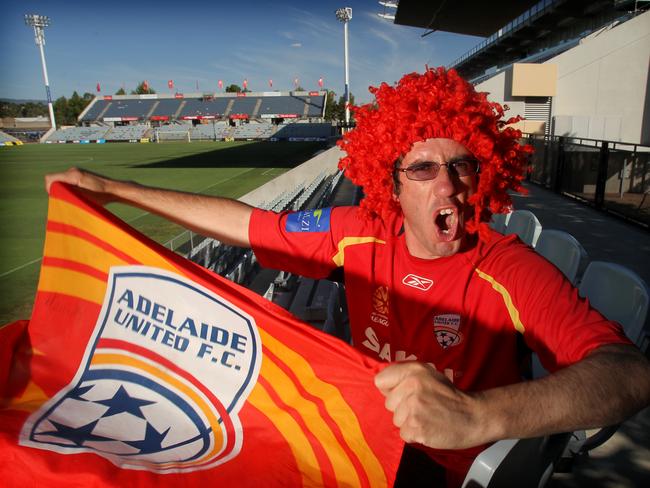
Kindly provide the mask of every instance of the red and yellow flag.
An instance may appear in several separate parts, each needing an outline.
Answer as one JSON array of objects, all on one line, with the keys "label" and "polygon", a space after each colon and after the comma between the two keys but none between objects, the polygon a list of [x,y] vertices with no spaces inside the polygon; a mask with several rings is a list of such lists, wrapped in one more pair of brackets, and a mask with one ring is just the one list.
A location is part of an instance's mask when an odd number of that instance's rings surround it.
[{"label": "red and yellow flag", "polygon": [[283,309],[154,243],[70,187],[55,183],[51,193],[43,261],[32,320],[13,323],[0,329],[0,473],[3,486],[199,486],[203,483],[227,486],[339,486],[384,487],[393,483],[403,445],[372,379],[381,366],[342,342],[296,320]]}]

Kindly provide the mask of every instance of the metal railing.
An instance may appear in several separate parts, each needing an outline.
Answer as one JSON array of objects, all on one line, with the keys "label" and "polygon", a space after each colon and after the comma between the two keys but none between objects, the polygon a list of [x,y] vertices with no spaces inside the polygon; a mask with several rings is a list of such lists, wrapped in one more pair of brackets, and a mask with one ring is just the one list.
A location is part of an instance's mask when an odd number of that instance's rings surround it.
[{"label": "metal railing", "polygon": [[591,205],[600,210],[607,211],[645,228],[650,230],[650,146],[640,144],[562,136],[527,135],[525,140],[535,148],[530,164],[529,180],[556,192],[568,195]]}]

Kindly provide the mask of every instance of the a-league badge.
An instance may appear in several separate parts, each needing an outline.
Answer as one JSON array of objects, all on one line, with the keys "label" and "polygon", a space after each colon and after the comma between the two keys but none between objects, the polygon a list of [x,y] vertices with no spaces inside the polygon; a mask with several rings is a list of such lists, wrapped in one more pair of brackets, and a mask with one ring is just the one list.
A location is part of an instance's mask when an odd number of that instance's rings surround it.
[{"label": "a-league badge", "polygon": [[460,315],[456,314],[445,314],[434,316],[433,321],[435,335],[439,345],[445,349],[451,346],[456,346],[462,342],[462,333],[459,331],[461,319]]},{"label": "a-league badge", "polygon": [[253,318],[215,293],[181,276],[159,269],[141,266],[126,266],[111,268],[102,309],[78,370],[70,384],[28,418],[21,432],[20,444],[67,454],[92,452],[104,457],[122,468],[141,469],[162,473],[207,469],[234,458],[241,450],[243,433],[238,413],[257,380],[261,361],[261,342]]}]

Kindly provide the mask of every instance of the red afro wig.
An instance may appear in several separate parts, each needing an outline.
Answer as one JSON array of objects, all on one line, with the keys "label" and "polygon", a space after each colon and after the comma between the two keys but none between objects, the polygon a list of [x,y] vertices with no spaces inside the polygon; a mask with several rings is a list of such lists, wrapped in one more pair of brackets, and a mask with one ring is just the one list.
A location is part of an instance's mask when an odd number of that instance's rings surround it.
[{"label": "red afro wig", "polygon": [[507,190],[522,191],[521,182],[524,177],[531,146],[518,144],[522,132],[505,126],[522,119],[518,116],[503,121],[504,109],[500,104],[487,101],[487,93],[479,93],[454,70],[441,68],[428,69],[424,74],[413,73],[405,75],[394,87],[383,82],[379,88],[370,87],[369,91],[375,95],[375,103],[352,108],[356,121],[356,128],[345,134],[337,144],[348,154],[339,161],[339,167],[351,181],[363,188],[365,196],[360,205],[369,216],[384,218],[394,212],[401,212],[399,204],[392,198],[394,163],[408,152],[414,143],[432,138],[446,138],[454,140],[465,146],[480,163],[481,172],[476,193],[470,197],[469,203],[474,206],[474,218],[467,225],[467,231],[471,233],[484,229],[492,214],[503,212],[512,204]]}]

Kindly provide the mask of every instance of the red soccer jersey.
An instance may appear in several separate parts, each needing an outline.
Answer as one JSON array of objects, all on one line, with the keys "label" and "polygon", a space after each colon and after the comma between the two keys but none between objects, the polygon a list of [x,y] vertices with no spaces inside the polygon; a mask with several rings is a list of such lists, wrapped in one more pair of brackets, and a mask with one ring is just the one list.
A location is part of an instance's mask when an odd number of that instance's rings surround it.
[{"label": "red soccer jersey", "polygon": [[[250,226],[250,242],[261,265],[316,278],[327,277],[336,267],[343,266],[353,345],[369,355],[388,361],[413,360],[432,363],[461,390],[484,390],[517,382],[522,380],[517,350],[517,337],[522,336],[530,348],[537,352],[546,368],[552,371],[580,360],[594,348],[607,343],[629,343],[618,325],[605,319],[577,295],[577,291],[556,268],[513,236],[505,236],[492,231],[488,242],[478,242],[466,250],[449,257],[427,260],[414,257],[407,250],[399,216],[390,222],[363,219],[357,207],[339,207],[282,214],[258,210],[254,211]],[[480,449],[472,449],[463,458],[471,460]],[[433,456],[445,465],[450,463]]]}]

